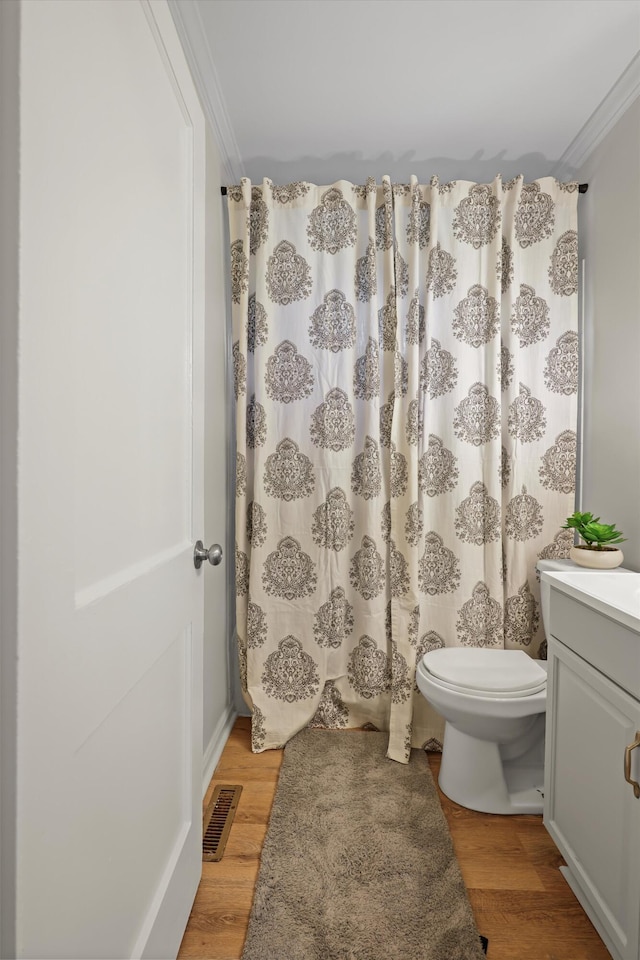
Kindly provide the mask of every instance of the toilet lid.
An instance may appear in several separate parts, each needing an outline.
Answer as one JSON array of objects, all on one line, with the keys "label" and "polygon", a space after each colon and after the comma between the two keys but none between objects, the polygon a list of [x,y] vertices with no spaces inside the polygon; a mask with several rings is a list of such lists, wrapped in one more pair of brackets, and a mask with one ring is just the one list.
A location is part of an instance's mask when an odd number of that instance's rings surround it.
[{"label": "toilet lid", "polygon": [[432,651],[424,655],[423,662],[425,669],[437,680],[448,686],[459,689],[485,693],[489,696],[527,696],[538,692],[544,688],[547,678],[545,669],[522,650],[495,650],[480,648],[446,648]]}]

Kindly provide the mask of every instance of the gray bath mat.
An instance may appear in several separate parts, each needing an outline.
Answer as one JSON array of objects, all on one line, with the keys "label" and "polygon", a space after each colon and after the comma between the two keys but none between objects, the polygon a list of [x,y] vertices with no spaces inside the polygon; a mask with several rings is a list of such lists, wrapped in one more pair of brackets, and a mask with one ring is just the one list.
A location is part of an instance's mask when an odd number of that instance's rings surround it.
[{"label": "gray bath mat", "polygon": [[265,843],[242,960],[484,960],[484,955],[448,830],[424,752],[413,749],[410,764],[404,765],[385,758],[388,735],[381,733],[310,730],[300,733],[287,745]]}]

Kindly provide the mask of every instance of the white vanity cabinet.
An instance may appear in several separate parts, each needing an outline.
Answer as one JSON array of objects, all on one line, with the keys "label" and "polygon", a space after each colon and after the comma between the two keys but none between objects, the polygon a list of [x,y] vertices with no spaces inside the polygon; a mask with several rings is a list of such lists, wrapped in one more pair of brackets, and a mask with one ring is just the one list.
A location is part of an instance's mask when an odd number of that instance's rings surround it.
[{"label": "white vanity cabinet", "polygon": [[610,591],[600,572],[585,571],[580,574],[542,574],[551,586],[548,630],[548,673],[544,823],[568,865],[562,871],[615,960],[640,960],[640,798],[625,776],[640,782],[640,575],[620,570]]}]

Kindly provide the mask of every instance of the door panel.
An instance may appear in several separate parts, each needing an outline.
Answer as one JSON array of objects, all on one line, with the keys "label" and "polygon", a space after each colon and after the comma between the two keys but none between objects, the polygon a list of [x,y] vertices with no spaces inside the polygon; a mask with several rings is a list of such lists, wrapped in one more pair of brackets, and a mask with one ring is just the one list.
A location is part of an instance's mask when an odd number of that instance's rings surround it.
[{"label": "door panel", "polygon": [[[79,591],[140,562],[153,564],[156,554],[190,540],[190,449],[190,328],[189,299],[193,146],[192,137],[151,30],[138,3],[128,16],[117,11],[100,13],[112,28],[113,47],[100,38],[99,110],[114,118],[114,126],[100,122],[100,132],[86,141],[75,163],[78,179],[87,167],[92,172],[88,193],[100,184],[100,197],[94,198],[90,209],[92,242],[101,250],[98,258],[86,247],[87,211],[79,213],[76,254],[78,274],[73,297],[76,316],[74,361],[75,395],[83,401],[75,405],[75,449],[83,451],[75,466],[76,583]],[[135,65],[122,70],[122,31],[126,29],[129,57],[136,57]],[[119,510],[99,509],[102,503],[118,504]],[[86,551],[87,538],[101,548]],[[86,362],[91,355],[99,355],[99,363]],[[117,133],[117,149],[110,146]]]},{"label": "door panel", "polygon": [[204,569],[195,573],[192,544],[203,534],[204,132],[201,112],[165,1],[32,0],[22,5],[22,101],[19,601],[18,872],[18,956],[56,958],[175,957],[201,873],[202,653]]}]

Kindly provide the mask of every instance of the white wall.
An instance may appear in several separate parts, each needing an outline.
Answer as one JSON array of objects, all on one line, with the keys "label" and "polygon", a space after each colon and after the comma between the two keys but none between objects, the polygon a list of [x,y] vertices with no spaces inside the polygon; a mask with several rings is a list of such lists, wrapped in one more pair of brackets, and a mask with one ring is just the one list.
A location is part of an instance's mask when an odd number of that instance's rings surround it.
[{"label": "white wall", "polygon": [[231,437],[229,428],[230,404],[227,388],[229,377],[227,366],[230,349],[226,337],[228,300],[227,289],[228,281],[225,206],[220,189],[223,181],[219,152],[210,135],[207,139],[206,182],[206,265],[205,402],[205,523],[204,539],[206,546],[218,541],[223,549],[223,561],[220,566],[206,569],[205,597],[203,739],[204,749],[203,785],[207,786],[235,716],[232,692],[232,665],[230,658],[231,615],[230,576],[234,564],[233,535],[233,494],[229,477]]},{"label": "white wall", "polygon": [[584,349],[585,367],[584,390],[585,411],[582,509],[601,516],[604,522],[615,523],[628,539],[621,546],[625,556],[624,567],[640,571],[640,101],[638,97],[578,171],[576,179],[589,183],[588,193],[580,198],[579,215],[580,256],[585,258],[585,326]]},{"label": "white wall", "polygon": [[16,806],[16,718],[17,530],[17,370],[18,305],[19,89],[18,79],[19,23],[19,5],[11,0],[4,0],[0,5],[0,172],[0,582],[1,586],[0,601],[0,957],[7,958],[15,957],[15,828]]}]

